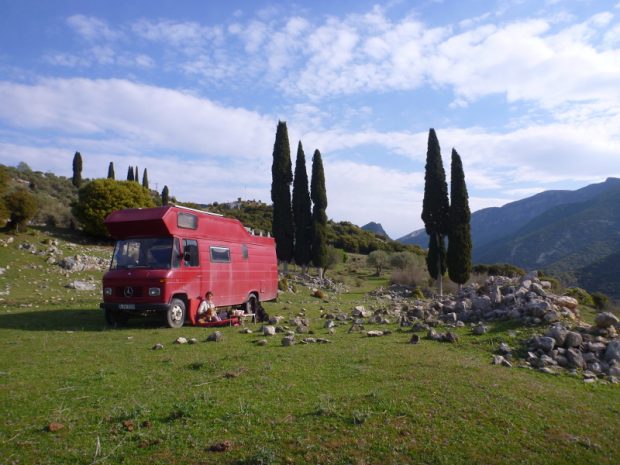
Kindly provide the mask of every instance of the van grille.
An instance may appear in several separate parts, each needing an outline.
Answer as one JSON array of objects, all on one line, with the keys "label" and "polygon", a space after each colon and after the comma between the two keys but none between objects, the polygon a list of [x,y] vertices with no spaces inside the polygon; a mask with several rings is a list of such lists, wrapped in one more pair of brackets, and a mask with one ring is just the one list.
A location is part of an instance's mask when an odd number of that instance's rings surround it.
[{"label": "van grille", "polygon": [[129,286],[120,286],[116,287],[115,294],[117,297],[128,298],[135,298],[142,297],[143,293],[143,288],[139,287]]}]

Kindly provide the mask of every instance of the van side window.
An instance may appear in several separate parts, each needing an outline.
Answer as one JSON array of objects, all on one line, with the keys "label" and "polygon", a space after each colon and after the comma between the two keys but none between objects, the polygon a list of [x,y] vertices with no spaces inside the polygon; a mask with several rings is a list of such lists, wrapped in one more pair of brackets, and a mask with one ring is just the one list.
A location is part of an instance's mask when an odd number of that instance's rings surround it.
[{"label": "van side window", "polygon": [[192,229],[194,230],[197,229],[198,221],[198,216],[191,214],[182,212],[178,212],[177,219],[177,224],[179,228]]},{"label": "van side window", "polygon": [[178,268],[180,265],[181,256],[181,252],[179,240],[178,238],[175,238],[173,243],[172,260],[172,268]]},{"label": "van side window", "polygon": [[183,239],[183,258],[185,266],[199,266],[198,245],[197,240]]},{"label": "van side window", "polygon": [[246,244],[243,244],[242,247],[242,258],[247,260],[249,256],[248,248]]},{"label": "van side window", "polygon": [[211,262],[230,262],[230,249],[223,247],[215,247],[210,247],[211,257]]}]

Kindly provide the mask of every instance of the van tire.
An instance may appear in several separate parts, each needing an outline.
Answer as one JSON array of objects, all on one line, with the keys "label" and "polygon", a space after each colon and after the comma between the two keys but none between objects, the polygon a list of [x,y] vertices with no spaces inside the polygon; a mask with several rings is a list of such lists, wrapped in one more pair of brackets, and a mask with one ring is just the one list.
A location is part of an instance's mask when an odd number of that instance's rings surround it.
[{"label": "van tire", "polygon": [[186,314],[186,309],[185,302],[180,299],[174,298],[171,302],[170,306],[166,313],[166,322],[169,328],[179,328],[183,326],[185,320]]}]

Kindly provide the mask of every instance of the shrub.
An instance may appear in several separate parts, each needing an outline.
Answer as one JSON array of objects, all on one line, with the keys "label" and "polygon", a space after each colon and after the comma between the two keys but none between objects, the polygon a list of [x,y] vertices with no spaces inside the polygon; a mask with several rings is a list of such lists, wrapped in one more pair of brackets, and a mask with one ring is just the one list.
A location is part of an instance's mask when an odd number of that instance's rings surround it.
[{"label": "shrub", "polygon": [[415,264],[416,258],[414,254],[410,252],[398,252],[393,254],[390,258],[390,265],[395,268],[402,270],[406,269]]},{"label": "shrub", "polygon": [[591,295],[594,305],[598,310],[602,310],[606,308],[609,304],[609,300],[608,296],[600,292],[592,292]]},{"label": "shrub", "polygon": [[79,190],[78,200],[73,209],[73,213],[81,223],[85,232],[93,236],[104,237],[109,237],[103,223],[104,219],[112,212],[120,209],[153,207],[154,203],[149,191],[138,183],[127,181],[118,181],[111,179],[97,179],[86,184]]},{"label": "shrub", "polygon": [[595,305],[594,301],[591,295],[585,290],[581,288],[577,287],[572,287],[565,290],[565,295],[575,298],[579,303],[579,304],[587,306],[594,307]]},{"label": "shrub", "polygon": [[10,193],[5,196],[4,201],[9,214],[9,227],[17,231],[19,231],[20,226],[24,226],[33,218],[37,211],[38,206],[35,197],[25,189],[21,188]]},{"label": "shrub", "polygon": [[426,285],[429,281],[430,276],[424,267],[413,264],[406,269],[400,269],[392,271],[390,278],[390,284],[398,284],[413,287]]},{"label": "shrub", "polygon": [[389,262],[389,256],[386,251],[380,250],[375,250],[368,255],[367,260],[367,265],[375,268],[377,275],[380,275],[382,270],[388,266]]},{"label": "shrub", "polygon": [[508,264],[478,264],[473,267],[472,270],[475,273],[486,274],[492,276],[497,276],[518,277],[523,276],[527,273],[522,269],[514,265]]}]

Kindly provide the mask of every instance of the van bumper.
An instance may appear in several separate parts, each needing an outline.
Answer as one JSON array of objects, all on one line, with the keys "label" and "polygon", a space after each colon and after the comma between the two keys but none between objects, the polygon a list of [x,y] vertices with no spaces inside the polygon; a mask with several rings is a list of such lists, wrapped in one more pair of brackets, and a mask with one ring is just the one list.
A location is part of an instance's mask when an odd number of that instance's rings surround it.
[{"label": "van bumper", "polygon": [[123,312],[129,314],[157,313],[162,312],[167,312],[170,308],[170,304],[164,303],[135,303],[130,304],[120,303],[114,303],[100,302],[100,309],[104,311]]}]

